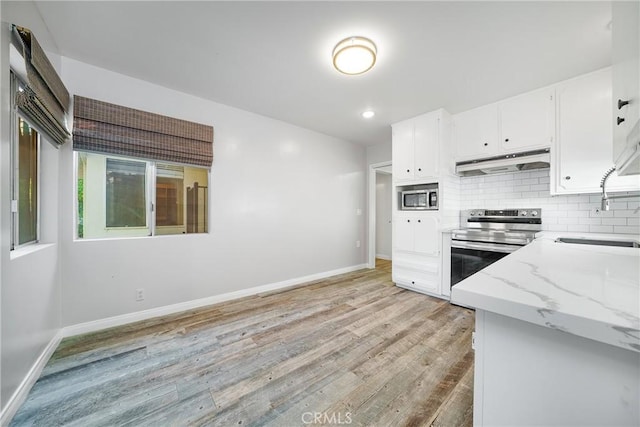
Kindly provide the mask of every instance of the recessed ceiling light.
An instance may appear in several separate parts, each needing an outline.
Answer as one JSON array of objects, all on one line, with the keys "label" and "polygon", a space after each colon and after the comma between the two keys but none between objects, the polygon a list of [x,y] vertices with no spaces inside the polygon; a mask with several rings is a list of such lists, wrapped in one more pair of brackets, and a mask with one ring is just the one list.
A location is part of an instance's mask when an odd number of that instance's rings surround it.
[{"label": "recessed ceiling light", "polygon": [[368,118],[372,118],[375,114],[375,112],[370,110],[366,111],[365,110],[362,114],[362,117],[368,119]]},{"label": "recessed ceiling light", "polygon": [[335,68],[342,73],[350,75],[356,75],[364,73],[372,68],[376,61],[377,49],[375,44],[369,39],[362,37],[353,36],[340,41],[335,47],[333,51],[333,63]]}]

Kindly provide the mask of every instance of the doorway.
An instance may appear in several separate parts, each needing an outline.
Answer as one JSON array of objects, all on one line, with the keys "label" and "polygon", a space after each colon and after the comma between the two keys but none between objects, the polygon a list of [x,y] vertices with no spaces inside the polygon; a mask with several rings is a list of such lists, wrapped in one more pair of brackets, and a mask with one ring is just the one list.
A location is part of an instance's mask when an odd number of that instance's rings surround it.
[{"label": "doorway", "polygon": [[386,162],[370,165],[369,178],[369,229],[368,268],[375,268],[376,264],[376,258],[387,260],[391,260],[392,252],[392,196],[393,192],[392,181],[392,173],[391,162]]}]

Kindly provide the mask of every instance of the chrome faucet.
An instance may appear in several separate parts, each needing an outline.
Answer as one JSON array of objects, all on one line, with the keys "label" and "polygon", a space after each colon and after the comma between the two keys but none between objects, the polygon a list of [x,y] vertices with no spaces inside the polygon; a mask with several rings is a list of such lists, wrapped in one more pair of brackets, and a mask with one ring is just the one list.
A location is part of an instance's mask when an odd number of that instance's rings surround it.
[{"label": "chrome faucet", "polygon": [[608,170],[605,173],[602,179],[601,178],[600,186],[602,190],[601,209],[604,211],[608,211],[610,207],[609,204],[609,200],[611,199],[626,198],[639,197],[639,194],[626,195],[608,196],[606,192],[606,181],[616,169],[615,165]]}]

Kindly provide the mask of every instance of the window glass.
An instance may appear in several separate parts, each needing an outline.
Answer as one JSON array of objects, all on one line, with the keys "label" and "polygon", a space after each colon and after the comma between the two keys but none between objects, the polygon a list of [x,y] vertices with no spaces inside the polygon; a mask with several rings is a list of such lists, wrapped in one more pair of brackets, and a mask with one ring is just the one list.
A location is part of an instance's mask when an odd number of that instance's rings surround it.
[{"label": "window glass", "polygon": [[208,202],[207,198],[208,186],[208,170],[200,168],[156,163],[156,195],[155,222],[156,226],[155,233],[159,235],[166,234],[203,233],[208,231],[207,219],[208,215]]},{"label": "window glass", "polygon": [[208,170],[202,168],[190,167],[185,167],[186,206],[187,224],[186,229],[187,233],[208,233]]},{"label": "window glass", "polygon": [[186,232],[184,220],[185,213],[184,192],[184,167],[158,163],[156,166],[156,190],[155,221],[157,234],[181,234]]},{"label": "window glass", "polygon": [[146,201],[145,192],[146,162],[107,158],[106,163],[106,227],[146,227]]},{"label": "window glass", "polygon": [[18,245],[38,241],[38,153],[39,137],[38,132],[34,129],[22,118],[18,118],[18,148],[17,173],[18,177],[17,182],[18,218]]}]

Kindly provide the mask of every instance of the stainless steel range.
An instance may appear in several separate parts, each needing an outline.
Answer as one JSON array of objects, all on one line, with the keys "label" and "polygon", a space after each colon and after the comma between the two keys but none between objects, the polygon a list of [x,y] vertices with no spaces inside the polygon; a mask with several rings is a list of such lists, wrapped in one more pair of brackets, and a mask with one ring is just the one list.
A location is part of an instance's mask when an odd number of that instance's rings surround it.
[{"label": "stainless steel range", "polygon": [[509,209],[501,210],[474,209],[461,212],[461,226],[467,227],[452,231],[451,238],[451,286],[531,242],[535,238],[535,234],[542,229],[542,217],[541,209]]}]

